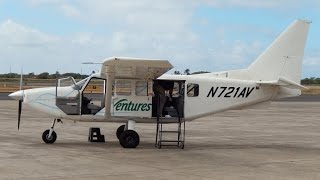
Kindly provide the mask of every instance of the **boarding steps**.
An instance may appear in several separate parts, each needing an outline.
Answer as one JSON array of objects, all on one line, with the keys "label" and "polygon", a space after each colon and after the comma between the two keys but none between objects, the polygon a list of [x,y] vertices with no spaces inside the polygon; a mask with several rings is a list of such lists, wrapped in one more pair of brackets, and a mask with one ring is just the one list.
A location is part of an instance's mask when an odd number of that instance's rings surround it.
[{"label": "boarding steps", "polygon": [[185,135],[185,119],[181,117],[157,117],[157,121],[156,138],[155,146],[160,149],[164,146],[173,146],[179,148],[184,149]]}]

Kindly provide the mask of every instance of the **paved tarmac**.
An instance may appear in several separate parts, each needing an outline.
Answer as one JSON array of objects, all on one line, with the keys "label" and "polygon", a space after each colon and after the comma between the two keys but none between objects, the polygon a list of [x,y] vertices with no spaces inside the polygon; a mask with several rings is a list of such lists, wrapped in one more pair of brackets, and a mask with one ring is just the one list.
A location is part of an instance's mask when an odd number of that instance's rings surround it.
[{"label": "paved tarmac", "polygon": [[[209,179],[242,179],[247,180],[263,179],[270,180],[285,179],[289,180],[312,179],[320,179],[320,123],[319,118],[320,102],[273,102],[269,109],[230,111],[199,119],[186,124],[186,145],[184,150],[172,148],[164,149],[154,149],[155,124],[137,124],[137,131],[140,135],[141,143],[136,149],[123,149],[119,144],[115,135],[115,131],[120,124],[114,123],[75,123],[65,120],[63,124],[57,124],[55,130],[58,136],[56,143],[50,145],[42,143],[41,133],[51,125],[51,118],[41,113],[35,112],[24,105],[20,131],[17,130],[17,101],[0,101],[0,179]],[[100,127],[106,137],[107,143],[87,143],[88,127]]]},{"label": "paved tarmac", "polygon": [[11,93],[6,93],[0,92],[0,100],[11,100],[13,99],[7,96]]}]

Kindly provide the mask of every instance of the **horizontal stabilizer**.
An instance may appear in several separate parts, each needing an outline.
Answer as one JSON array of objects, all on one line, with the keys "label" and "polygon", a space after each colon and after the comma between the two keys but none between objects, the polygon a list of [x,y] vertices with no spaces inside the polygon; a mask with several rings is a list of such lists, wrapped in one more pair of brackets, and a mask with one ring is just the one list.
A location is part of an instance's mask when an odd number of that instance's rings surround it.
[{"label": "horizontal stabilizer", "polygon": [[295,82],[282,77],[281,76],[278,80],[270,81],[260,81],[256,82],[259,84],[268,85],[273,85],[282,86],[292,89],[308,89],[307,87],[303,86],[300,84]]}]

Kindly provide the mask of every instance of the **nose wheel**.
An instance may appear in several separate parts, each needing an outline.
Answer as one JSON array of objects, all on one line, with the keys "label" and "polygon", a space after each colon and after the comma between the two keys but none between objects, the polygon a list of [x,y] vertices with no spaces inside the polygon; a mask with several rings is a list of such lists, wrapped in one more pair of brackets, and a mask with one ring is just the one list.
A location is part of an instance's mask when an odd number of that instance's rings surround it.
[{"label": "nose wheel", "polygon": [[51,144],[55,142],[57,138],[57,134],[53,130],[50,136],[50,129],[46,130],[45,130],[42,135],[42,138],[45,143],[50,144]]},{"label": "nose wheel", "polygon": [[[54,130],[54,126],[57,119],[54,119],[52,123],[52,127],[51,125],[50,129],[44,131],[42,135],[42,138],[45,143],[50,144],[54,143],[56,141],[57,137],[57,135]],[[60,122],[62,121],[58,119],[58,122]]]}]

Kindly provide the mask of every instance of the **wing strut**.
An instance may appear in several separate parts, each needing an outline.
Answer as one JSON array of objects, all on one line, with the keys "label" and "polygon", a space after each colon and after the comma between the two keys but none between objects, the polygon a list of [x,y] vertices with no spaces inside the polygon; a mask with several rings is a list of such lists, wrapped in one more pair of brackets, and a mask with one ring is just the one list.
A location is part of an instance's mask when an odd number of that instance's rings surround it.
[{"label": "wing strut", "polygon": [[105,107],[105,117],[106,119],[110,119],[111,117],[111,112],[110,114],[111,109],[112,91],[112,86],[114,82],[115,76],[115,67],[111,65],[110,65],[106,67],[106,73],[107,77],[106,90]]}]

